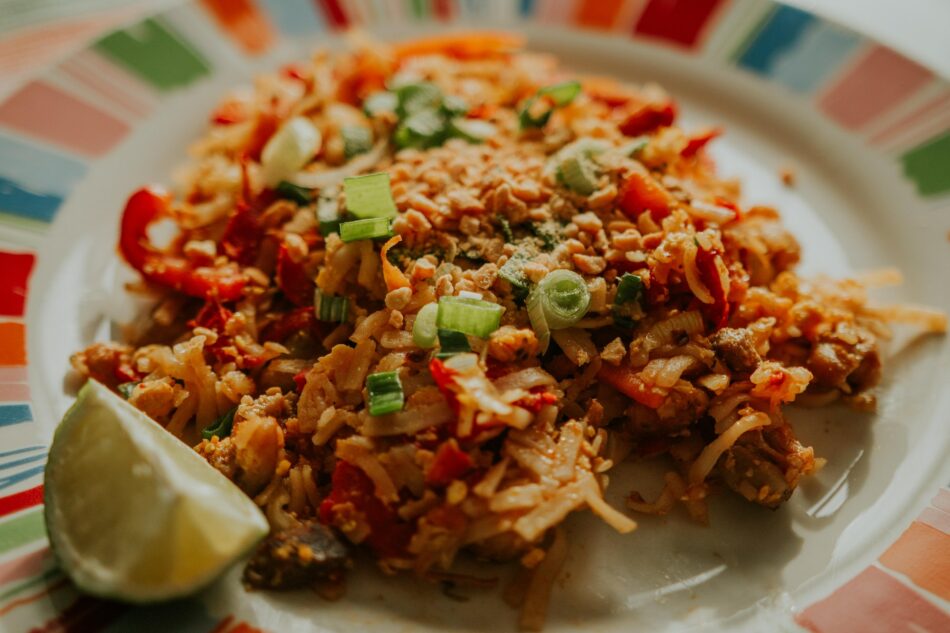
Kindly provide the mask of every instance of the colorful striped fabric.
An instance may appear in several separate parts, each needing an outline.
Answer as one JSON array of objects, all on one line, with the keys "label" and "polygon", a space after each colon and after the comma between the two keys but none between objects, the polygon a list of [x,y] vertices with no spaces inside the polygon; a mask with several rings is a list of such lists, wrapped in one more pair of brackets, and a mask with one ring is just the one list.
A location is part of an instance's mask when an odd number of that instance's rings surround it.
[{"label": "colorful striped fabric", "polygon": [[[0,628],[123,632],[157,630],[232,633],[253,633],[258,630],[236,618],[212,616],[202,601],[186,600],[170,608],[133,609],[78,595],[55,568],[45,540],[41,507],[45,447],[39,442],[27,381],[27,318],[30,278],[37,266],[36,249],[64,203],[94,163],[108,154],[165,100],[210,78],[223,60],[266,54],[283,36],[299,38],[346,27],[477,20],[516,24],[521,20],[609,32],[733,66],[762,81],[773,83],[892,161],[895,172],[903,174],[925,201],[950,202],[950,86],[920,65],[849,30],[803,11],[763,0],[200,0],[110,33],[40,77],[19,87],[0,106],[0,440]],[[796,621],[816,633],[836,631],[950,630],[950,620],[934,599],[950,600],[950,493],[944,490],[880,559],[831,595],[801,611]],[[206,41],[219,35],[231,42],[224,54]]]}]

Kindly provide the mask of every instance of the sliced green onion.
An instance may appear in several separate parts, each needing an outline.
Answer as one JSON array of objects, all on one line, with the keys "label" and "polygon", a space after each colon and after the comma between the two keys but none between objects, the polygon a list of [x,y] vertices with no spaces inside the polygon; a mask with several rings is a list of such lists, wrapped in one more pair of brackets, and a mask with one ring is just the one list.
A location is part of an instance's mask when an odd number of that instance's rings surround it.
[{"label": "sliced green onion", "polygon": [[450,296],[442,296],[439,301],[437,319],[437,328],[453,330],[482,338],[486,338],[500,326],[500,320],[504,309],[501,305],[478,299]]},{"label": "sliced green onion", "polygon": [[584,195],[590,195],[596,190],[598,174],[591,160],[579,152],[564,157],[557,166],[557,174],[560,181],[568,188],[577,193]]},{"label": "sliced green onion", "polygon": [[340,127],[340,131],[344,146],[344,155],[348,159],[360,154],[366,153],[372,148],[373,142],[372,130],[368,127],[360,125],[349,125]]},{"label": "sliced green onion", "polygon": [[340,235],[343,242],[349,242],[366,239],[371,239],[392,236],[391,229],[391,218],[385,217],[380,218],[370,218],[345,222],[341,223],[339,227]]},{"label": "sliced green onion", "polygon": [[486,121],[475,119],[455,118],[450,121],[450,134],[454,137],[461,138],[470,143],[482,143],[497,134],[497,128],[492,124]]},{"label": "sliced green onion", "polygon": [[585,315],[589,307],[590,301],[590,293],[584,278],[576,272],[564,269],[559,269],[550,272],[539,282],[533,293],[538,295],[548,327],[553,330],[571,327]]},{"label": "sliced green onion", "polygon": [[321,196],[318,202],[316,212],[316,216],[319,226],[319,231],[322,236],[326,237],[333,233],[338,233],[341,222],[340,215],[338,209],[338,202],[335,196]]},{"label": "sliced green onion", "polygon": [[322,293],[318,288],[314,294],[314,303],[315,315],[318,320],[328,322],[345,322],[347,319],[348,307],[348,301],[347,297],[329,295]]},{"label": "sliced green onion", "polygon": [[270,184],[275,184],[293,174],[307,164],[321,147],[322,141],[321,133],[308,118],[299,116],[286,121],[270,138],[261,152],[260,160],[265,181]]},{"label": "sliced green onion", "polygon": [[312,200],[313,190],[308,188],[296,185],[287,181],[280,181],[275,189],[280,198],[296,202],[301,205],[309,204]]},{"label": "sliced green onion", "polygon": [[202,435],[203,439],[209,440],[216,435],[220,439],[230,436],[237,407],[236,406],[220,417],[212,424],[202,430]]},{"label": "sliced green onion", "polygon": [[569,81],[541,88],[536,92],[540,96],[546,96],[553,100],[556,106],[563,107],[571,103],[581,92],[581,83],[575,80]]},{"label": "sliced green onion", "polygon": [[612,311],[615,323],[618,326],[631,329],[636,326],[637,321],[636,317],[641,317],[640,302],[643,291],[643,283],[641,278],[637,275],[629,273],[624,273],[619,282]]},{"label": "sliced green onion", "polygon": [[444,116],[435,109],[417,111],[405,118],[399,125],[393,135],[394,142],[400,149],[411,148],[427,148],[436,146],[441,144],[445,138],[447,122]]},{"label": "sliced green onion", "polygon": [[445,113],[451,116],[461,116],[466,114],[469,110],[469,104],[463,99],[454,95],[445,95],[442,101],[442,108]]},{"label": "sliced green onion", "polygon": [[363,109],[366,115],[371,118],[383,112],[395,112],[398,105],[398,98],[395,93],[387,91],[379,91],[368,96],[363,103]]},{"label": "sliced green onion", "polygon": [[131,382],[127,382],[117,385],[117,389],[124,399],[128,400],[131,397],[132,393],[137,385],[141,383],[132,381]]},{"label": "sliced green onion", "polygon": [[550,340],[550,328],[547,322],[545,315],[541,293],[536,289],[529,293],[525,303],[532,328],[539,342],[539,348],[542,354],[546,352],[549,346]]},{"label": "sliced green onion", "polygon": [[429,303],[422,307],[417,314],[413,326],[413,338],[415,345],[423,349],[429,349],[435,346],[438,331],[436,323],[438,311],[438,303]]},{"label": "sliced green onion", "polygon": [[521,300],[526,298],[530,287],[530,283],[523,271],[524,265],[527,261],[527,257],[522,251],[518,251],[509,258],[503,266],[499,269],[498,276],[506,281],[511,285],[513,293],[516,299]]},{"label": "sliced green onion", "polygon": [[472,351],[466,335],[460,332],[439,328],[438,335],[440,349],[436,356],[438,359],[446,358],[460,353],[464,353]]},{"label": "sliced green onion", "polygon": [[368,407],[370,415],[379,416],[397,412],[403,409],[405,399],[403,389],[397,371],[376,372],[367,376],[366,385],[368,393]]},{"label": "sliced green onion", "polygon": [[530,97],[524,104],[519,113],[519,125],[521,129],[538,128],[543,128],[549,121],[553,113],[553,109],[545,104],[545,108],[541,112],[537,112],[536,105],[539,101],[537,97]]},{"label": "sliced green onion", "polygon": [[414,114],[421,111],[438,109],[442,104],[442,91],[436,86],[428,81],[404,84],[395,90],[398,103],[396,111],[400,118]]},{"label": "sliced green onion", "polygon": [[346,198],[346,207],[348,211],[360,219],[381,217],[391,217],[396,215],[397,209],[392,197],[389,174],[385,172],[376,173],[353,177],[344,178],[344,190]]}]

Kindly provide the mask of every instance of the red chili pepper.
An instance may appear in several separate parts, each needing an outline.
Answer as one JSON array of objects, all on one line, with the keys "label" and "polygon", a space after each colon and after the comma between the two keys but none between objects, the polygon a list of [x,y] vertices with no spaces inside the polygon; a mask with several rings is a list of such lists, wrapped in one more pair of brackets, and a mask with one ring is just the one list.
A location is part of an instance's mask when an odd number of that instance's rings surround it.
[{"label": "red chili pepper", "polygon": [[247,119],[248,114],[247,107],[244,103],[234,100],[229,100],[219,105],[213,112],[211,118],[213,123],[221,125],[230,125],[242,122]]},{"label": "red chili pepper", "polygon": [[188,324],[189,327],[203,327],[207,329],[212,330],[220,334],[224,333],[226,324],[233,314],[232,311],[224,307],[217,300],[209,300]]},{"label": "red chili pepper", "polygon": [[293,378],[296,388],[297,393],[302,392],[307,382],[307,375],[310,369],[304,369],[297,373]]},{"label": "red chili pepper", "polygon": [[437,358],[433,358],[430,362],[429,366],[430,372],[437,386],[442,394],[446,399],[453,410],[457,415],[459,411],[459,405],[456,394],[452,388],[454,381],[453,377],[457,372],[445,366],[444,362]]},{"label": "red chili pepper", "polygon": [[645,211],[649,211],[654,221],[660,221],[671,213],[672,197],[656,180],[647,174],[635,171],[630,174],[622,187],[620,194],[620,206],[622,210],[628,217],[635,219]]},{"label": "red chili pepper", "polygon": [[123,363],[116,366],[113,372],[115,378],[119,384],[129,382],[136,382],[140,380],[139,375],[130,364]]},{"label": "red chili pepper", "polygon": [[540,391],[529,395],[513,403],[518,406],[529,410],[537,414],[543,406],[550,404],[556,404],[559,398],[553,393],[546,391]]},{"label": "red chili pepper", "polygon": [[259,161],[261,153],[264,147],[279,127],[280,119],[276,112],[276,106],[272,106],[271,108],[258,113],[255,127],[252,133],[245,151],[247,155],[254,160]]},{"label": "red chili pepper", "polygon": [[308,332],[320,338],[320,324],[315,318],[313,305],[294,309],[267,324],[262,330],[260,339],[265,342],[269,341],[282,342],[294,334],[300,332]]},{"label": "red chili pepper", "polygon": [[450,439],[440,445],[426,474],[426,482],[431,485],[446,486],[458,479],[474,467],[474,463],[468,454],[460,449],[455,439]]},{"label": "red chili pepper", "polygon": [[194,268],[192,264],[182,257],[162,252],[149,243],[147,229],[153,222],[169,213],[170,198],[167,194],[148,188],[142,188],[134,193],[128,200],[122,217],[119,247],[122,257],[149,282],[176,290],[188,295],[205,299],[216,298],[222,301],[239,299],[247,282],[247,277],[232,267],[222,268],[200,267]]},{"label": "red chili pepper", "polygon": [[700,279],[709,290],[715,301],[711,304],[702,304],[701,310],[706,318],[718,328],[725,327],[728,322],[730,307],[724,286],[722,282],[716,260],[720,253],[715,249],[707,251],[702,249],[697,249],[696,264]]},{"label": "red chili pepper", "polygon": [[656,387],[645,382],[633,368],[624,365],[616,366],[604,363],[598,373],[598,377],[625,395],[645,406],[655,409],[662,405],[666,398],[666,393]]},{"label": "red chili pepper", "polygon": [[685,158],[693,157],[711,141],[721,135],[723,132],[722,128],[712,127],[699,132],[689,137],[686,147],[681,152],[681,156]]},{"label": "red chili pepper", "polygon": [[652,102],[643,104],[631,111],[619,126],[620,131],[627,136],[638,136],[649,133],[658,128],[672,125],[677,115],[677,107],[673,100],[662,102]]},{"label": "red chili pepper", "polygon": [[714,197],[714,203],[719,206],[727,208],[733,211],[736,215],[735,220],[737,221],[742,219],[742,212],[740,208],[737,203],[720,196]]},{"label": "red chili pepper", "polygon": [[300,81],[304,86],[309,88],[313,79],[312,71],[307,67],[302,64],[295,64],[291,63],[284,66],[280,71],[283,76]]},{"label": "red chili pepper", "polygon": [[243,265],[252,265],[256,260],[262,238],[264,234],[256,215],[248,205],[239,202],[236,210],[229,219],[220,242],[223,250],[227,256]]},{"label": "red chili pepper", "polygon": [[363,514],[370,528],[370,533],[366,541],[379,558],[396,557],[405,555],[413,530],[412,525],[401,521],[395,511],[376,497],[373,483],[362,470],[340,459],[336,464],[332,477],[331,492],[322,502],[319,509],[320,520],[326,524],[336,525],[337,521],[346,522],[348,518],[337,508],[349,504],[351,508]]},{"label": "red chili pepper", "polygon": [[276,283],[285,296],[293,303],[299,306],[312,305],[314,298],[315,283],[306,272],[302,264],[293,260],[288,251],[286,244],[281,244],[278,255],[276,273]]}]

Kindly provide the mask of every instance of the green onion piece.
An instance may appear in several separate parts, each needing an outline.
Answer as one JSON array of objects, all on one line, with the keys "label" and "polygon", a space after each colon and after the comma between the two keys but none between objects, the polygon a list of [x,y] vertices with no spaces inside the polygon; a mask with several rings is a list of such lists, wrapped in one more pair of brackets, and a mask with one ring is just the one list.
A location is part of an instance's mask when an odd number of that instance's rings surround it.
[{"label": "green onion piece", "polygon": [[469,110],[469,106],[467,102],[461,98],[454,95],[445,95],[442,101],[442,110],[450,116],[464,116]]},{"label": "green onion piece", "polygon": [[501,215],[497,215],[495,219],[499,222],[500,229],[505,239],[506,243],[510,243],[514,242],[514,237],[509,220],[505,217]]},{"label": "green onion piece", "polygon": [[395,90],[398,103],[395,111],[401,119],[421,111],[438,109],[442,104],[442,94],[440,89],[432,83],[426,82],[404,84]]},{"label": "green onion piece", "polygon": [[573,80],[541,88],[536,92],[540,96],[546,96],[553,100],[556,106],[563,107],[571,103],[581,92],[581,83],[575,80]]},{"label": "green onion piece", "polygon": [[237,407],[236,406],[220,417],[212,424],[202,430],[202,435],[203,439],[209,440],[213,437],[224,438],[230,436]]},{"label": "green onion piece", "polygon": [[405,118],[396,129],[393,136],[394,143],[401,149],[410,148],[427,148],[440,145],[445,138],[447,122],[444,116],[436,110],[422,110],[414,113]]},{"label": "green onion piece", "polygon": [[340,236],[343,242],[349,242],[366,239],[371,239],[391,236],[391,218],[385,217],[380,218],[370,218],[345,222],[341,223],[339,227]]},{"label": "green onion piece", "polygon": [[329,295],[323,294],[318,288],[314,294],[314,303],[315,315],[318,320],[328,322],[344,322],[347,320],[348,308],[348,301],[347,297]]},{"label": "green onion piece", "polygon": [[347,160],[359,154],[367,153],[372,147],[373,143],[372,130],[366,126],[356,125],[341,126],[340,132],[344,145],[344,154]]},{"label": "green onion piece", "polygon": [[464,353],[472,351],[466,335],[460,332],[439,328],[438,335],[440,349],[436,356],[438,358],[443,359],[460,353]]},{"label": "green onion piece", "polygon": [[398,105],[398,98],[393,92],[385,91],[379,91],[368,96],[363,103],[363,109],[366,115],[371,118],[383,112],[395,112]]},{"label": "green onion piece", "polygon": [[413,338],[415,345],[423,349],[429,349],[435,346],[438,331],[436,324],[438,309],[438,303],[429,303],[422,307],[417,314],[413,326]]},{"label": "green onion piece", "polygon": [[452,330],[482,338],[486,338],[500,326],[500,320],[504,309],[501,305],[478,299],[466,298],[451,296],[444,296],[439,299],[437,318],[437,328]]},{"label": "green onion piece", "polygon": [[280,181],[275,189],[279,197],[296,202],[301,205],[309,204],[312,200],[313,190],[308,188],[296,185],[287,181]]},{"label": "green onion piece", "polygon": [[585,315],[589,307],[590,301],[590,292],[582,276],[575,272],[563,268],[549,272],[539,283],[533,293],[539,295],[539,299],[548,327],[553,330],[571,327]]},{"label": "green onion piece", "polygon": [[383,217],[391,217],[398,213],[391,193],[389,173],[384,172],[376,173],[353,177],[344,178],[344,190],[346,198],[346,207],[348,211],[360,219]]},{"label": "green onion piece", "polygon": [[405,399],[403,389],[397,371],[376,372],[367,376],[366,385],[368,393],[368,407],[370,415],[379,416],[397,412],[403,409]]},{"label": "green onion piece", "polygon": [[544,103],[544,109],[539,111],[536,105],[539,102],[537,97],[530,97],[524,104],[519,113],[519,125],[521,129],[538,128],[543,128],[549,121],[553,112],[553,108]]},{"label": "green onion piece", "polygon": [[338,233],[341,221],[338,209],[338,203],[335,197],[321,196],[319,199],[316,211],[316,216],[319,226],[319,231],[322,236],[326,237],[333,233]]},{"label": "green onion piece", "polygon": [[463,139],[470,143],[481,143],[497,134],[497,128],[491,123],[477,119],[453,118],[450,123],[450,132],[451,136]]},{"label": "green onion piece", "polygon": [[498,276],[506,281],[511,285],[513,293],[516,299],[520,300],[524,300],[527,296],[530,287],[530,283],[523,271],[527,258],[520,250],[508,259],[504,265],[498,270]]},{"label": "green onion piece", "polygon": [[615,324],[620,327],[631,329],[636,326],[637,318],[641,316],[640,303],[643,291],[643,282],[639,276],[631,273],[624,273],[619,282],[612,311]]},{"label": "green onion piece", "polygon": [[557,167],[557,174],[560,181],[571,190],[582,195],[591,195],[596,189],[598,176],[595,167],[589,158],[581,152],[573,152],[563,157]]},{"label": "green onion piece", "polygon": [[137,385],[141,383],[132,381],[131,382],[127,382],[117,385],[117,389],[124,399],[128,400],[131,397],[132,393]]}]

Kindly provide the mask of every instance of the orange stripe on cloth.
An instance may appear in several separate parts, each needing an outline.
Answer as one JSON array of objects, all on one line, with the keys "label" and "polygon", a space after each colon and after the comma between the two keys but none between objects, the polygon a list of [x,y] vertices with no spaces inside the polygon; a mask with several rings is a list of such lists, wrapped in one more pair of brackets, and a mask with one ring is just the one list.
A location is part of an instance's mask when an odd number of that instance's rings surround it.
[{"label": "orange stripe on cloth", "polygon": [[594,2],[581,2],[577,7],[575,14],[575,23],[579,25],[599,29],[610,29],[614,27],[618,16],[626,3],[626,0],[601,0]]},{"label": "orange stripe on cloth", "polygon": [[879,559],[882,564],[889,568],[904,574],[920,587],[946,600],[950,600],[950,536],[931,526],[915,521],[901,536]]},{"label": "orange stripe on cloth", "polygon": [[887,633],[916,631],[934,633],[950,630],[950,616],[895,578],[875,567],[869,567],[826,598],[810,606],[795,617],[797,623],[815,633]]},{"label": "orange stripe on cloth", "polygon": [[25,327],[22,323],[8,322],[0,322],[0,365],[11,366],[21,366],[26,365]]},{"label": "orange stripe on cloth", "polygon": [[201,2],[211,14],[219,26],[229,34],[241,47],[246,53],[257,54],[266,51],[275,40],[275,30],[266,16],[256,5],[253,0],[201,0]]}]

